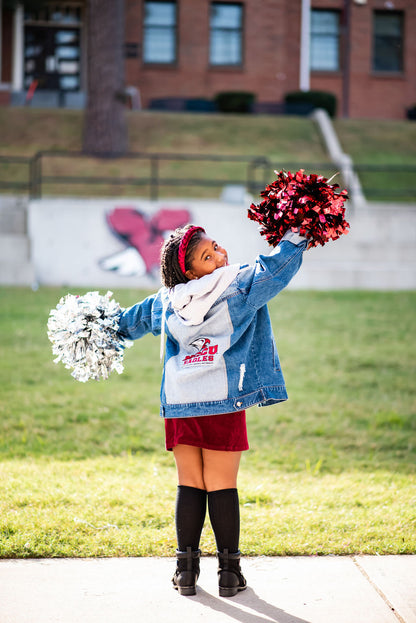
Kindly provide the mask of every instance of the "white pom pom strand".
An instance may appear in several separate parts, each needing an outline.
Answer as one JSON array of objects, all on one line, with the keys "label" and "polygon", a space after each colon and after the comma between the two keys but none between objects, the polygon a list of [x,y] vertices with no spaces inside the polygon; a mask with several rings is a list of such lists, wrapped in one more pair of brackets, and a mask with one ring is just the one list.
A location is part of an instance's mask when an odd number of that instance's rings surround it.
[{"label": "white pom pom strand", "polygon": [[61,298],[56,308],[51,310],[48,321],[48,336],[52,344],[52,353],[58,356],[54,359],[55,363],[62,362],[67,369],[73,369],[72,376],[80,382],[85,382],[91,379],[98,380],[102,378],[107,379],[112,370],[120,374],[124,371],[123,361],[124,349],[131,346],[132,342],[123,338],[117,334],[118,326],[118,319],[121,312],[120,304],[111,299],[113,293],[109,290],[105,295],[101,295],[96,290],[82,296],[78,296],[69,294]]}]

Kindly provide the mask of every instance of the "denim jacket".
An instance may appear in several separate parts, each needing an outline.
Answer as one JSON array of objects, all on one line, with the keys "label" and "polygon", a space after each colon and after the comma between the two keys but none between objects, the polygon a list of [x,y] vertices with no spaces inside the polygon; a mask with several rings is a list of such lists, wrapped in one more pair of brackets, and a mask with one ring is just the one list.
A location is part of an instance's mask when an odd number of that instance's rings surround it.
[{"label": "denim jacket", "polygon": [[[156,293],[121,313],[119,320],[119,334],[130,339],[137,339],[150,332],[157,336],[166,332],[166,350],[160,396],[161,400],[160,415],[166,418],[212,415],[242,410],[253,405],[270,405],[287,399],[286,388],[272,331],[267,302],[283,289],[300,268],[303,252],[307,245],[307,239],[290,231],[269,255],[259,255],[253,265],[221,268],[198,280],[200,288],[207,283],[209,306],[203,317],[196,320],[184,318],[172,302],[172,292],[163,287]],[[187,299],[191,300],[194,281],[181,285],[185,295],[191,292]],[[226,278],[225,285],[219,286],[222,277]],[[212,289],[213,280],[219,290]],[[218,271],[225,271],[223,276]]]}]

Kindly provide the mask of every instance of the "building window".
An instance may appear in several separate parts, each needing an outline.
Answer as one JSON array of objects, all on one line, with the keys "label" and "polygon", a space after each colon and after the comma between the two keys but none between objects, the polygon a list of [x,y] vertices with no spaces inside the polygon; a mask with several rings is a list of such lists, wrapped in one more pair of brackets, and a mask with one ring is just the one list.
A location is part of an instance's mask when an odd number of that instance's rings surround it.
[{"label": "building window", "polygon": [[399,72],[403,71],[403,12],[381,11],[375,11],[373,25],[373,70],[383,72]]},{"label": "building window", "polygon": [[215,66],[228,65],[242,65],[242,37],[243,15],[243,6],[239,3],[230,3],[214,2],[211,4],[210,25],[210,64]]},{"label": "building window", "polygon": [[173,64],[176,60],[176,32],[177,14],[176,2],[172,1],[145,1],[144,6],[145,11],[144,22],[143,51],[143,59],[145,63],[150,63]]},{"label": "building window", "polygon": [[310,67],[312,71],[338,71],[340,68],[340,15],[338,11],[330,10],[311,10],[311,35],[310,58]]}]

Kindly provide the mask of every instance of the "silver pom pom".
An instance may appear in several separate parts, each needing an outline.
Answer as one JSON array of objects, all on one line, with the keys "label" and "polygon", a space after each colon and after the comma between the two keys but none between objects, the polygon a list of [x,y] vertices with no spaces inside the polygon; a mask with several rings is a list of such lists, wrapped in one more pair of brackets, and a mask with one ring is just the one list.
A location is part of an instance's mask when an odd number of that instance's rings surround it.
[{"label": "silver pom pom", "polygon": [[120,304],[110,299],[113,293],[109,290],[104,296],[95,291],[81,296],[77,296],[69,294],[61,298],[56,308],[51,310],[48,321],[48,336],[53,345],[52,350],[56,356],[55,363],[62,362],[67,369],[73,369],[72,375],[77,381],[85,382],[90,379],[98,380],[102,378],[106,379],[114,369],[119,375],[124,371],[123,360],[124,348],[132,346],[132,342],[117,335],[118,325],[118,319],[121,312]]}]

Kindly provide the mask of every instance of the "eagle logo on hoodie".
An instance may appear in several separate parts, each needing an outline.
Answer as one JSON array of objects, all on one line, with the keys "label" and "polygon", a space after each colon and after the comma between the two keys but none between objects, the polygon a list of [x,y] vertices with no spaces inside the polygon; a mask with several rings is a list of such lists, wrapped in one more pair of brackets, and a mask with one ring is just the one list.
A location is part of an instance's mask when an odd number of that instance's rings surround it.
[{"label": "eagle logo on hoodie", "polygon": [[210,344],[210,342],[211,342],[209,338],[200,337],[190,343],[190,346],[194,347],[198,353]]},{"label": "eagle logo on hoodie", "polygon": [[183,361],[184,365],[187,364],[212,363],[214,360],[214,356],[218,351],[218,344],[211,345],[211,339],[204,337],[199,337],[189,344],[197,351],[191,355],[186,356]]}]

